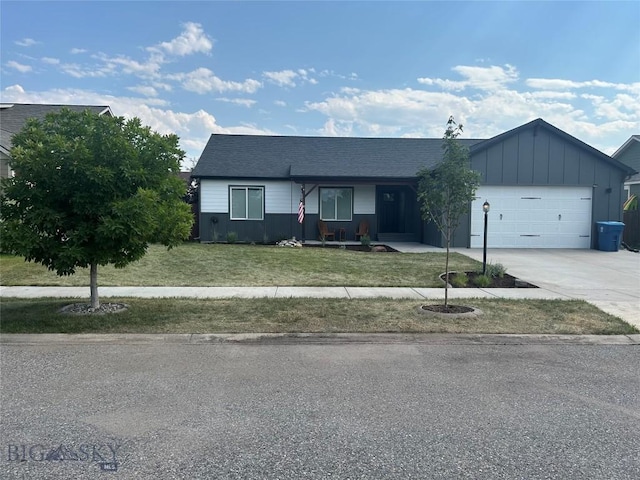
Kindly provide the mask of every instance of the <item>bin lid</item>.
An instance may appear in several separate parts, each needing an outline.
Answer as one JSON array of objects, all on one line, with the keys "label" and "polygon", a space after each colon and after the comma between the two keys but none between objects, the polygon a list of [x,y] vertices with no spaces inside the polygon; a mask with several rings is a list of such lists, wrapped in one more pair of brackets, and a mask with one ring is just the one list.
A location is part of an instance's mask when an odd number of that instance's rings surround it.
[{"label": "bin lid", "polygon": [[626,225],[622,222],[616,221],[600,221],[596,222],[597,225],[610,226],[622,226]]}]

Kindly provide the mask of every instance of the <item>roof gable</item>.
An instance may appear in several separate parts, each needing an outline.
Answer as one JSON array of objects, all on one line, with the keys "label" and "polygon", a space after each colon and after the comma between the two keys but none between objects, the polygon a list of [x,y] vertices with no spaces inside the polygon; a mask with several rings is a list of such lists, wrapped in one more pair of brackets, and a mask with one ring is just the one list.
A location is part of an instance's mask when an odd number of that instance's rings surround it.
[{"label": "roof gable", "polygon": [[637,172],[640,171],[640,135],[633,135],[612,155],[615,159],[628,166]]},{"label": "roof gable", "polygon": [[614,158],[618,158],[628,150],[635,147],[636,149],[640,144],[640,135],[633,135],[611,156]]},{"label": "roof gable", "polygon": [[633,169],[576,138],[543,120],[539,118],[501,134],[473,145],[471,148],[471,155],[478,153],[490,147],[526,130],[546,129],[566,142],[586,151],[597,158],[629,174],[634,173]]}]

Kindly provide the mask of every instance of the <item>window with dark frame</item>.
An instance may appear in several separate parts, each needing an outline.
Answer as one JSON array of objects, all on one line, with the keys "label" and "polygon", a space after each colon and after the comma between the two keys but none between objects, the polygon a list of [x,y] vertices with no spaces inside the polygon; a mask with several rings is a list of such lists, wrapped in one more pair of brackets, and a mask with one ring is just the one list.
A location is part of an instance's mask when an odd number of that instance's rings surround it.
[{"label": "window with dark frame", "polygon": [[346,188],[342,187],[338,188],[330,187],[332,188],[320,188],[320,219],[324,221],[351,221],[353,209],[353,188]]}]

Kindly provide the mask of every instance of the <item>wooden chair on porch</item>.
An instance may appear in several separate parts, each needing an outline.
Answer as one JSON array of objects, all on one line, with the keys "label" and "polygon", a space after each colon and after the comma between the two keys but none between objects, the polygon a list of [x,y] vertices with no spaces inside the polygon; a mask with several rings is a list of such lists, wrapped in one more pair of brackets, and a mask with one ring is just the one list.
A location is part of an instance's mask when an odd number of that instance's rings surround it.
[{"label": "wooden chair on porch", "polygon": [[320,235],[320,239],[329,240],[335,240],[335,231],[333,230],[329,231],[328,227],[327,227],[326,223],[319,219],[318,223],[318,227]]},{"label": "wooden chair on porch", "polygon": [[369,235],[369,224],[367,220],[362,220],[359,225],[358,228],[355,233],[355,239],[357,240],[363,236],[365,235]]}]

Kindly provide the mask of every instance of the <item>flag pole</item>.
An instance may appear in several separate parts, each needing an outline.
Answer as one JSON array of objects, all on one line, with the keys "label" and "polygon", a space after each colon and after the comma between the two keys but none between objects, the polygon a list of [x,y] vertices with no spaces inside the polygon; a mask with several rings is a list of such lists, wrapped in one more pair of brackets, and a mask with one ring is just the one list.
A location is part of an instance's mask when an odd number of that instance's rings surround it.
[{"label": "flag pole", "polygon": [[302,205],[303,212],[303,216],[301,224],[302,229],[301,236],[301,242],[305,244],[305,219],[306,215],[305,190],[305,184],[302,184],[301,189],[301,199],[300,201]]}]

